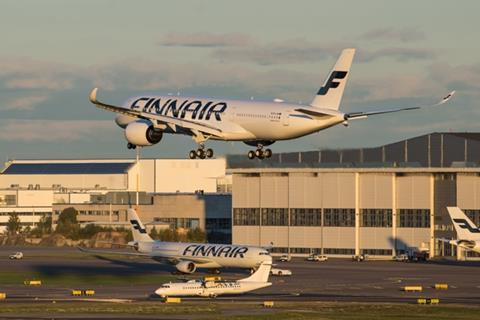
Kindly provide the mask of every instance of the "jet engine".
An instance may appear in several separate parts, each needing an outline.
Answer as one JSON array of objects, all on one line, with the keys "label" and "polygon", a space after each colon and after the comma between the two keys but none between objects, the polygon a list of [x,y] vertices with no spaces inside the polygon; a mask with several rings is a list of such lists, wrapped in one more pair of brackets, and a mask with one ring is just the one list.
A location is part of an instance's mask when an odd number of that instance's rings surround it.
[{"label": "jet engine", "polygon": [[145,121],[136,121],[128,123],[125,129],[125,137],[127,141],[131,144],[135,146],[149,146],[153,145],[161,141],[163,135],[163,131],[155,128],[151,122]]},{"label": "jet engine", "polygon": [[177,264],[176,265],[176,269],[181,272],[190,274],[196,271],[196,264],[190,261],[182,261]]}]

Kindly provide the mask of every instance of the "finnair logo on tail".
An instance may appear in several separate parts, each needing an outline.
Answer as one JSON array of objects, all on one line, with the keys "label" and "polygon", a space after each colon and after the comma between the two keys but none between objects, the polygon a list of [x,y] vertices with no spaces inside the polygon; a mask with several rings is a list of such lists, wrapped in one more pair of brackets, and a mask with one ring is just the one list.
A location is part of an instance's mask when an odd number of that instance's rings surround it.
[{"label": "finnair logo on tail", "polygon": [[465,229],[469,229],[467,230],[471,233],[480,233],[480,229],[472,227],[465,219],[453,219],[454,222],[458,224],[460,228]]},{"label": "finnair logo on tail", "polygon": [[136,220],[130,220],[130,222],[133,226],[134,229],[139,231],[140,233],[145,234],[147,233],[145,229],[141,227],[138,221]]},{"label": "finnair logo on tail", "polygon": [[346,71],[333,71],[327,81],[325,85],[326,86],[321,87],[318,92],[317,95],[326,95],[330,88],[337,88],[340,84],[340,82],[336,81],[333,80],[338,79],[343,79],[347,76],[348,72]]}]

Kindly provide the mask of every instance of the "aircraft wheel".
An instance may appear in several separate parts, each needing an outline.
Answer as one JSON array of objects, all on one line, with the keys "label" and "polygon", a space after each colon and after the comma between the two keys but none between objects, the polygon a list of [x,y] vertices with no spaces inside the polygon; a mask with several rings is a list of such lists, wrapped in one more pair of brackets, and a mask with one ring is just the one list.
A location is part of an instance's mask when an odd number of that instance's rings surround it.
[{"label": "aircraft wheel", "polygon": [[210,148],[206,150],[206,157],[208,158],[212,158],[214,154],[214,153],[213,149]]},{"label": "aircraft wheel", "polygon": [[203,149],[198,149],[196,152],[197,157],[201,159],[204,159],[205,157],[205,153]]},{"label": "aircraft wheel", "polygon": [[248,158],[250,159],[254,159],[255,157],[256,156],[254,151],[249,151],[248,154]]},{"label": "aircraft wheel", "polygon": [[189,152],[189,157],[190,159],[194,159],[198,156],[197,155],[196,151],[192,150]]},{"label": "aircraft wheel", "polygon": [[133,143],[128,143],[127,146],[128,149],[136,149],[136,145],[132,144]]},{"label": "aircraft wheel", "polygon": [[261,149],[257,149],[255,152],[255,156],[259,158],[263,158],[263,151]]},{"label": "aircraft wheel", "polygon": [[270,158],[272,156],[272,152],[271,149],[266,149],[264,152],[265,158]]}]

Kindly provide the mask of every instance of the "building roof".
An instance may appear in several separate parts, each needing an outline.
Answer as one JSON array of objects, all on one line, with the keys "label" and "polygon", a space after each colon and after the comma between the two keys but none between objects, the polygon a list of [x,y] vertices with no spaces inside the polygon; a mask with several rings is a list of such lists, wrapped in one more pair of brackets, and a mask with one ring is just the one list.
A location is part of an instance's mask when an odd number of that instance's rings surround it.
[{"label": "building roof", "polygon": [[227,167],[231,169],[252,168],[296,168],[372,168],[405,167],[410,168],[419,167],[423,168],[438,167],[443,168],[480,167],[480,133],[456,132],[440,132],[419,136],[372,148],[344,149],[328,149],[312,151],[280,153],[274,153],[271,158],[260,160],[250,160],[244,155],[231,155],[227,157]]},{"label": "building roof", "polygon": [[121,174],[126,172],[127,170],[133,163],[131,162],[99,162],[77,163],[73,162],[57,163],[10,163],[1,174]]}]

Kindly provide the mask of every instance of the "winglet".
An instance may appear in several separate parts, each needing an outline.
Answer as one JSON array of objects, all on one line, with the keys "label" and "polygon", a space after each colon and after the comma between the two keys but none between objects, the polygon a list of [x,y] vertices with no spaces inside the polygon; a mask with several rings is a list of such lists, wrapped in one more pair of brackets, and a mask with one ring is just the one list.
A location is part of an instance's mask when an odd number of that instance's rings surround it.
[{"label": "winglet", "polygon": [[97,98],[97,94],[98,88],[94,88],[91,92],[89,98],[92,103],[96,104],[98,103]]},{"label": "winglet", "polygon": [[456,90],[452,91],[444,97],[442,99],[438,104],[443,104],[449,101],[454,95],[456,91],[454,91]]}]

